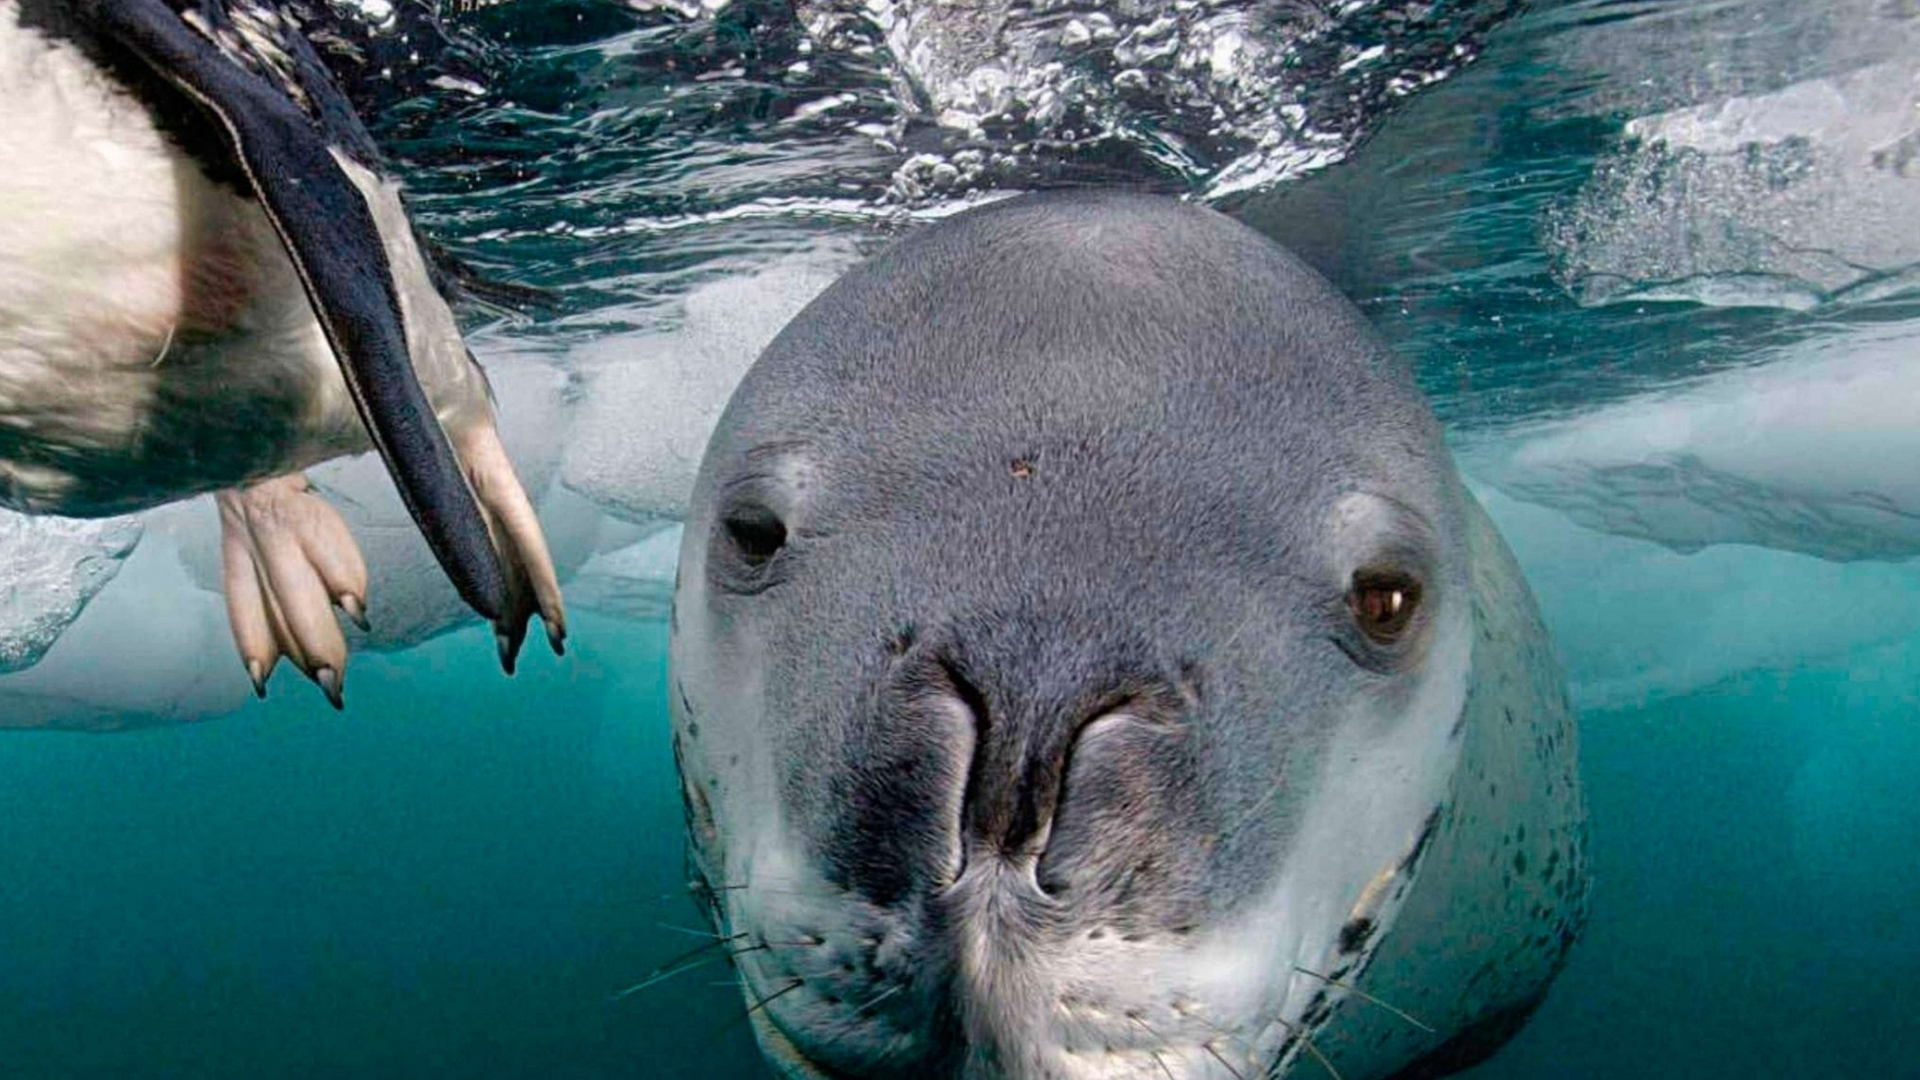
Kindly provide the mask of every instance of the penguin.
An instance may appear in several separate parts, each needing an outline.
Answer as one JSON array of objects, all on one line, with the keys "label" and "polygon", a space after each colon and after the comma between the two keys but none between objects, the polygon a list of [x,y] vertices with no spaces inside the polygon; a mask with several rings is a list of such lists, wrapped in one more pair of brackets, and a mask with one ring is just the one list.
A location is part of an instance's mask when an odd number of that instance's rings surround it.
[{"label": "penguin", "polygon": [[510,675],[533,614],[539,614],[554,653],[563,654],[566,629],[560,590],[541,527],[499,438],[488,380],[466,345],[375,144],[303,30],[303,0],[0,0],[0,505],[28,513],[89,517],[124,513],[212,491],[219,507],[226,608],[242,664],[259,696],[283,656],[340,708],[347,647],[334,607],[365,626],[367,569],[343,519],[309,485],[303,470],[329,459],[377,450],[432,551],[464,601],[494,626],[502,666]]}]

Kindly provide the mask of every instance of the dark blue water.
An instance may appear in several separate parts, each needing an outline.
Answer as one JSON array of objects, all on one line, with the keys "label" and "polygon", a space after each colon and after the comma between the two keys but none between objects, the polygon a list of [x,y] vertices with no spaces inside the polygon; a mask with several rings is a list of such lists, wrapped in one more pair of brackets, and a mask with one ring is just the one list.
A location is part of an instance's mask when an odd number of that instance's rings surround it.
[{"label": "dark blue water", "polygon": [[[422,224],[482,272],[546,290],[539,302],[465,310],[568,582],[575,634],[565,660],[535,654],[505,680],[486,634],[407,590],[409,548],[371,546],[380,638],[355,653],[343,717],[287,672],[254,704],[223,635],[200,511],[152,518],[136,555],[38,665],[0,678],[0,723],[134,731],[0,731],[0,1078],[761,1076],[736,991],[719,961],[619,996],[702,942],[683,878],[680,812],[667,739],[664,602],[677,472],[642,469],[681,421],[724,398],[729,369],[831,265],[968,200],[1022,185],[1117,182],[1208,198],[1294,244],[1349,290],[1421,373],[1479,490],[1533,579],[1579,706],[1596,875],[1591,929],[1537,1020],[1476,1079],[1920,1077],[1920,465],[1920,315],[1911,281],[1919,246],[1920,126],[1909,100],[1920,13],[1875,0],[1268,6],[1229,26],[1188,25],[1195,49],[1238,27],[1250,35],[1238,79],[1181,83],[1192,71],[1140,60],[1149,93],[1087,91],[1052,110],[1043,85],[985,104],[957,94],[958,72],[1050,58],[1015,32],[990,56],[949,43],[904,75],[897,45],[942,40],[913,9],[739,3],[700,17],[667,6],[523,0],[433,21],[409,4],[370,28],[345,77],[414,192]],[[1097,44],[1065,59],[1111,82],[1126,59]],[[1015,7],[1011,26],[1060,29],[1061,9]],[[350,470],[321,476],[335,491],[367,492]],[[1196,93],[1233,121],[1211,125]],[[1311,35],[1287,19],[1324,14]]]}]

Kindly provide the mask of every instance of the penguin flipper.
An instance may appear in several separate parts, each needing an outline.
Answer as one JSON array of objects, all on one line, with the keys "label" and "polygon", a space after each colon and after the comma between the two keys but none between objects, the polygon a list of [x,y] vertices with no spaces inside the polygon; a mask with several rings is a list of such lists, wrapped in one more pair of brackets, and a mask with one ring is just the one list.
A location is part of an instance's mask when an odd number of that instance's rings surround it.
[{"label": "penguin flipper", "polygon": [[76,6],[95,31],[113,39],[205,109],[214,120],[294,264],[311,305],[337,359],[358,412],[417,525],[462,598],[483,617],[497,621],[509,606],[507,577],[474,494],[414,372],[401,311],[383,241],[364,196],[343,169],[315,122],[289,99],[286,91],[241,64],[187,19],[208,9],[189,0],[185,16],[164,0],[88,0]]}]

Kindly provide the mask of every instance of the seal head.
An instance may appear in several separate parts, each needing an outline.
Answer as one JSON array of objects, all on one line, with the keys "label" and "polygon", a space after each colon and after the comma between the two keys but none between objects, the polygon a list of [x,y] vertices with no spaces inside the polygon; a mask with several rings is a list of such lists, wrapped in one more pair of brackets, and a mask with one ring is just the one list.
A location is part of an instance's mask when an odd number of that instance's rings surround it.
[{"label": "seal head", "polygon": [[1303,1055],[1392,922],[1435,832],[1457,768],[1471,663],[1470,504],[1412,379],[1329,284],[1265,238],[1212,211],[1143,197],[1076,194],[1021,198],[956,216],[854,270],[813,303],[771,344],[735,394],[708,448],[687,525],[674,618],[675,737],[695,862],[721,933],[747,944],[737,959],[763,1049],[792,1077],[1260,1076]]}]

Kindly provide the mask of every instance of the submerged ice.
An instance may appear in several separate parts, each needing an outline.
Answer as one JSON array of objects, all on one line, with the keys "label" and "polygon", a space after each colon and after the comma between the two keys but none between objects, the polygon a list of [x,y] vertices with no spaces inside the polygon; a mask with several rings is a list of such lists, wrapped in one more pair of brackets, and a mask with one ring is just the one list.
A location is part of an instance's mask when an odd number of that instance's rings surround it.
[{"label": "submerged ice", "polygon": [[1828,302],[1871,299],[1915,286],[1908,276],[1920,267],[1920,65],[1911,51],[1900,59],[1800,82],[1770,93],[1734,97],[1631,120],[1624,127],[1622,148],[1604,157],[1577,198],[1549,223],[1545,236],[1563,283],[1581,303],[1675,300],[1720,306],[1762,305],[1807,310]]},{"label": "submerged ice", "polygon": [[1915,403],[1920,401],[1920,322],[1907,321],[1835,333],[1780,349],[1756,363],[1561,420],[1524,425],[1466,451],[1470,469],[1515,497],[1558,508],[1584,526],[1654,541],[1685,553],[1720,543],[1759,545],[1839,560],[1910,559],[1920,551],[1920,426],[1915,421]]},{"label": "submerged ice", "polygon": [[34,517],[0,509],[0,674],[28,667],[38,661],[66,627],[104,587],[111,582],[140,539],[142,528],[137,519],[126,517],[95,521]]}]

